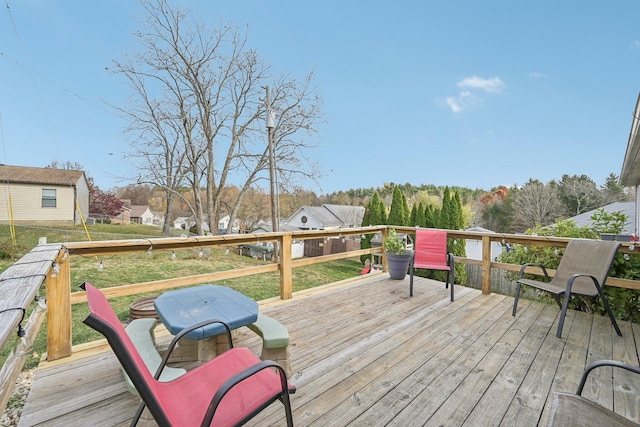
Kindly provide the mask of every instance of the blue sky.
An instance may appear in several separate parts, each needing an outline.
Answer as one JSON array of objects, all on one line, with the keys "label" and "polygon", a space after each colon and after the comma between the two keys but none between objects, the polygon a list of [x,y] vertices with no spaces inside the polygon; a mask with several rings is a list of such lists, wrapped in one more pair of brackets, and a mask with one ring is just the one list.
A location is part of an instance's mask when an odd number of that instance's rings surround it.
[{"label": "blue sky", "polygon": [[[487,189],[500,185],[525,184],[531,177],[546,182],[566,174],[586,174],[601,185],[610,173],[620,174],[640,82],[640,2],[636,0],[438,1],[263,1],[182,1],[171,2],[195,10],[201,18],[216,24],[220,18],[241,27],[249,26],[249,41],[272,66],[273,72],[302,77],[313,70],[326,117],[317,134],[318,148],[309,154],[324,167],[319,187],[309,184],[308,188],[320,193],[398,183],[453,185]],[[0,15],[0,163],[42,167],[54,160],[79,162],[102,189],[128,184],[115,178],[126,174],[124,125],[106,103],[122,104],[128,93],[122,82],[104,69],[135,48],[131,32],[138,28],[139,6],[133,0],[99,0],[85,1],[5,0]]]}]

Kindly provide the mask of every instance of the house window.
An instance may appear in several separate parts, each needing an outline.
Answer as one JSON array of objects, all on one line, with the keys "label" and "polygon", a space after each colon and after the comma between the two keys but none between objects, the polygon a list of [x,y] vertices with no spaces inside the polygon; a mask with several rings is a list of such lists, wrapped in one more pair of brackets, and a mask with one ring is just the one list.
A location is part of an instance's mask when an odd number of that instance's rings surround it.
[{"label": "house window", "polygon": [[42,207],[56,207],[56,189],[43,189],[42,192]]}]

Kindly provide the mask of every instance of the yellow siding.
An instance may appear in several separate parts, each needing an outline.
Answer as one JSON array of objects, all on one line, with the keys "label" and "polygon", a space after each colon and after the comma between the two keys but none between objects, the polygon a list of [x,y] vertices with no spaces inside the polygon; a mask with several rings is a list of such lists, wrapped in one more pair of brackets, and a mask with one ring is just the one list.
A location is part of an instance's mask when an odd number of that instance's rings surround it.
[{"label": "yellow siding", "polygon": [[[73,224],[75,209],[75,188],[71,186],[16,184],[12,184],[0,183],[0,221],[7,223],[10,219],[9,206],[9,200],[11,202],[14,223],[38,223],[61,222]],[[42,189],[56,189],[56,208],[49,207],[42,208]]]}]

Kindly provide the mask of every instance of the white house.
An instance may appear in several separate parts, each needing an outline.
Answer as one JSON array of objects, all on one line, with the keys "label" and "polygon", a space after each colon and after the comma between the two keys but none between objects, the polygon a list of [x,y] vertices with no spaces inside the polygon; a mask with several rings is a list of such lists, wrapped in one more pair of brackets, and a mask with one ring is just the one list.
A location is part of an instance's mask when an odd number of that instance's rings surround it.
[{"label": "white house", "polygon": [[361,206],[323,204],[322,206],[304,206],[298,209],[286,222],[289,226],[305,230],[327,229],[350,228],[360,227],[364,216],[365,208]]},{"label": "white house", "polygon": [[[221,234],[225,233],[229,225],[230,221],[230,215],[226,215],[218,220],[218,229],[220,234]],[[231,228],[231,233],[238,233],[240,230],[240,224],[241,226],[240,220],[236,218],[233,223],[232,227]]]},{"label": "white house", "polygon": [[[466,257],[471,259],[478,260],[482,260],[482,240],[467,239],[465,247]],[[493,241],[491,243],[491,260],[494,261],[502,252],[502,243]],[[481,227],[472,227],[465,230],[465,231],[485,233],[491,233],[495,234],[495,232]]]},{"label": "white house", "polygon": [[[191,217],[177,217],[173,222],[173,227],[179,229],[189,231],[190,228],[195,226],[196,224],[195,220]],[[209,232],[209,226],[207,222],[203,222],[203,229],[205,233]]]},{"label": "white house", "polygon": [[0,206],[7,207],[0,210],[0,223],[7,223],[12,222],[16,224],[45,224],[78,225],[82,223],[82,218],[87,219],[89,214],[89,189],[87,180],[83,171],[45,168],[0,165]]},{"label": "white house", "polygon": [[133,223],[148,225],[153,225],[157,222],[156,219],[156,215],[150,210],[149,206],[143,205],[132,205],[131,208],[130,218]]}]

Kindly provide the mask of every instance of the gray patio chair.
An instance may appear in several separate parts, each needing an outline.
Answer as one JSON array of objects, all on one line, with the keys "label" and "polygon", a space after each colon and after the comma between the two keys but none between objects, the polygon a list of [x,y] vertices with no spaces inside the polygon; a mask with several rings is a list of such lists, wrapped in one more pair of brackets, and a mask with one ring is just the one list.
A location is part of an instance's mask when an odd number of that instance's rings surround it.
[{"label": "gray patio chair", "polygon": [[640,369],[639,367],[612,360],[600,360],[589,365],[584,372],[577,390],[575,394],[554,392],[554,397],[550,421],[549,425],[555,427],[566,427],[603,426],[612,427],[638,426],[640,425],[610,410],[603,407],[592,401],[582,397],[582,392],[589,374],[593,369],[603,366],[610,366],[627,370],[640,375]]},{"label": "gray patio chair", "polygon": [[[609,317],[618,335],[622,335],[610,308],[608,301],[602,290],[615,256],[620,245],[619,242],[579,239],[573,239],[568,244],[553,279],[550,279],[544,266],[533,263],[524,264],[521,268],[518,278],[512,316],[516,315],[517,306],[522,283],[550,293],[561,308],[561,314],[556,337],[561,337],[564,322],[571,294],[592,297],[599,296]],[[523,278],[525,271],[528,266],[537,266],[541,268],[545,277],[545,282]],[[560,296],[564,296],[564,301],[561,305]]]}]

